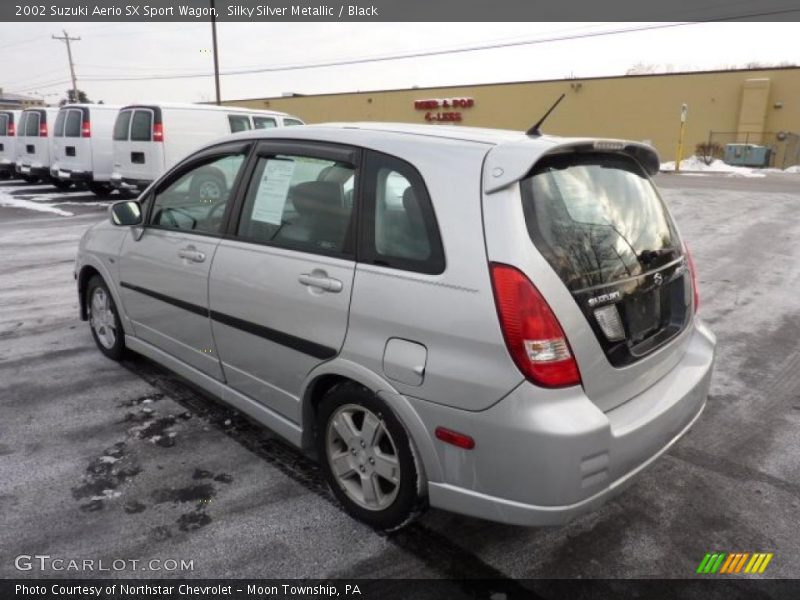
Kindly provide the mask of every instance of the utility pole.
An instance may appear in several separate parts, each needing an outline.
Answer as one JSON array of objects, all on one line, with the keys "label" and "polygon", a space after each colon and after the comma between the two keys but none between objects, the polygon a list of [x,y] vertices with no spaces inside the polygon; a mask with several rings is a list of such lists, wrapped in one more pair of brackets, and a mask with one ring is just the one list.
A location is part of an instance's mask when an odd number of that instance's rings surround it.
[{"label": "utility pole", "polygon": [[55,40],[65,41],[66,45],[68,56],[73,92],[73,102],[79,102],[77,84],[71,50],[70,42],[75,41],[80,41],[81,37],[71,37],[67,34],[66,30],[62,30],[65,37],[61,37],[53,35],[52,38]]},{"label": "utility pole", "polygon": [[218,55],[216,22],[215,0],[210,0],[211,14],[212,36],[214,71],[216,98],[216,105],[221,105],[221,99]]}]

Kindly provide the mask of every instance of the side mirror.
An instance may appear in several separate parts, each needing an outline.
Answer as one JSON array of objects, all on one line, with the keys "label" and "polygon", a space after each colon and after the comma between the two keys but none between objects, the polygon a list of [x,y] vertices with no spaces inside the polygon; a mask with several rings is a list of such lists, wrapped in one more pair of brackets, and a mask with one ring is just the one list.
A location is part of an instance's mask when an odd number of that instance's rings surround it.
[{"label": "side mirror", "polygon": [[142,224],[142,211],[139,202],[131,200],[114,202],[109,208],[110,217],[112,224],[119,226],[134,226]]}]

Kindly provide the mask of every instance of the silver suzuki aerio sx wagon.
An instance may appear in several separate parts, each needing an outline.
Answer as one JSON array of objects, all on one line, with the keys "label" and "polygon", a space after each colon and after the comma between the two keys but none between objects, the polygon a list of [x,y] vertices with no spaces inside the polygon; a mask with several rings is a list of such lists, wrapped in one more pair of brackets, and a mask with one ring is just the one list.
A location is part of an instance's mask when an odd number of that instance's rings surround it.
[{"label": "silver suzuki aerio sx wagon", "polygon": [[149,357],[230,404],[317,457],[335,495],[352,515],[382,530],[400,527],[429,506],[501,522],[525,525],[558,524],[601,505],[680,438],[704,410],[714,359],[715,337],[698,319],[694,263],[650,177],[659,167],[658,155],[647,145],[619,140],[562,138],[486,129],[366,123],[312,126],[237,134],[203,147],[166,173],[136,200],[112,204],[109,221],[91,227],[82,238],[75,267],[81,311],[101,352],[118,360],[127,349]]}]

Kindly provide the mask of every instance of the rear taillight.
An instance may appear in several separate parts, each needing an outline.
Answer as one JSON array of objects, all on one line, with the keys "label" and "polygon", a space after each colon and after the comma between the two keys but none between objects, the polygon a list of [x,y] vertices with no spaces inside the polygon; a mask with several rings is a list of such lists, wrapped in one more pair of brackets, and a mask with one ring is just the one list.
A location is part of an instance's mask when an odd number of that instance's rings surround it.
[{"label": "rear taillight", "polygon": [[697,281],[696,268],[690,251],[688,245],[684,246],[689,272],[690,272],[693,292],[694,308],[695,314],[699,308],[699,293]]},{"label": "rear taillight", "polygon": [[91,130],[90,123],[87,119],[86,121],[83,121],[81,129],[81,137],[86,138],[90,138],[91,136]]},{"label": "rear taillight", "polygon": [[7,129],[7,135],[11,137],[15,137],[15,126],[13,123],[9,123]]},{"label": "rear taillight", "polygon": [[491,273],[496,305],[505,342],[514,362],[527,379],[536,384],[546,387],[563,387],[581,384],[581,379],[577,363],[571,352],[567,339],[557,319],[542,295],[524,274],[514,267],[502,264],[491,264]]},{"label": "rear taillight", "polygon": [[153,125],[152,137],[153,141],[160,142],[164,142],[164,135],[163,124],[157,123]]},{"label": "rear taillight", "polygon": [[40,125],[39,132],[39,137],[47,137],[48,133],[48,130],[46,122],[42,122]]}]

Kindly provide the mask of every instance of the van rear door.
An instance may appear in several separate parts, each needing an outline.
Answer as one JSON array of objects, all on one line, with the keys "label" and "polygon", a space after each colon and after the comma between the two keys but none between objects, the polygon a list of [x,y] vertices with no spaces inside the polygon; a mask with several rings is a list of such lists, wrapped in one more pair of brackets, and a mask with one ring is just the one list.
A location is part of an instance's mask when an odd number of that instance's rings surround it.
[{"label": "van rear door", "polygon": [[164,155],[164,133],[161,108],[136,106],[123,108],[118,115],[114,131],[114,172],[119,174],[124,181],[147,183],[154,181],[165,169]]},{"label": "van rear door", "polygon": [[60,110],[55,121],[53,136],[53,167],[58,170],[57,176],[68,180],[71,172],[90,172],[92,168],[91,125],[88,107],[65,107]]},{"label": "van rear door", "polygon": [[9,164],[10,165],[16,161],[16,134],[15,130],[17,125],[14,118],[15,114],[11,111],[0,111],[0,169],[7,169]]},{"label": "van rear door", "polygon": [[29,173],[31,168],[49,168],[51,159],[51,152],[50,137],[48,137],[48,130],[53,124],[48,122],[47,111],[40,109],[28,109],[24,111],[25,117],[23,137],[18,140],[19,144],[17,151],[19,161],[23,166],[22,172],[26,175],[26,169]]}]

